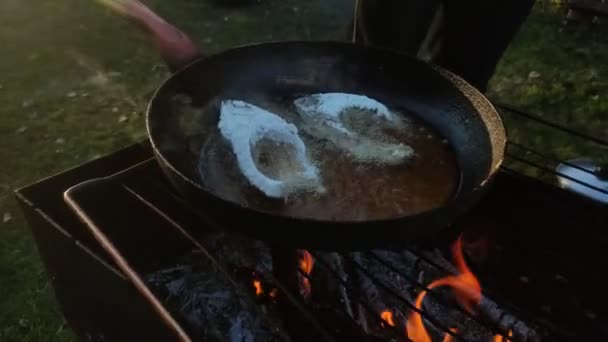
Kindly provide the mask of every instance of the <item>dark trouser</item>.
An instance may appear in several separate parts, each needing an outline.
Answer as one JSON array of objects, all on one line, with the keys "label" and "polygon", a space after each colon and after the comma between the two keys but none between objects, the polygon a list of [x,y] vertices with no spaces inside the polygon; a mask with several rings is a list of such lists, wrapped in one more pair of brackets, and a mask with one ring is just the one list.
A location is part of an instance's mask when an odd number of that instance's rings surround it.
[{"label": "dark trouser", "polygon": [[443,10],[438,29],[431,39],[433,50],[431,58],[433,62],[457,74],[482,91],[485,91],[498,63],[504,52],[528,15],[535,0],[360,0],[357,21],[357,39],[359,43],[399,50],[413,55],[417,53],[425,39],[439,5],[443,4]]}]

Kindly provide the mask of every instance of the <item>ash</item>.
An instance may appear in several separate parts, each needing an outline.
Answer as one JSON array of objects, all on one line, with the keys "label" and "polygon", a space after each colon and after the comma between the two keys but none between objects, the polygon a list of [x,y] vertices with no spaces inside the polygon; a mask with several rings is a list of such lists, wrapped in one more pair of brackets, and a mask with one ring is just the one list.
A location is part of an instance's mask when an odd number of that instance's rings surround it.
[{"label": "ash", "polygon": [[[256,341],[291,341],[280,323],[280,319],[274,304],[260,302],[259,298],[252,292],[252,274],[262,274],[272,269],[270,255],[264,245],[233,236],[219,235],[208,239],[209,245],[214,247],[209,251],[220,263],[216,264],[205,255],[197,252],[184,256],[176,265],[148,274],[145,278],[149,286],[154,289],[171,313],[186,326],[188,331],[197,341],[209,341],[251,342]],[[246,272],[248,279],[239,282],[234,280]]]}]

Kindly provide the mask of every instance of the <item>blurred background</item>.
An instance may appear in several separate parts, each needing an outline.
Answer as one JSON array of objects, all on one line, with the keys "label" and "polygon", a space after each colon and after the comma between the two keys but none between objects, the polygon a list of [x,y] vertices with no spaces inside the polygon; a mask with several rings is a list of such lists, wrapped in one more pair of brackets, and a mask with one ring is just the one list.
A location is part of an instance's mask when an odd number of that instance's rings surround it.
[{"label": "blurred background", "polygon": [[[141,33],[118,16],[91,0],[1,0],[0,7],[0,135],[0,341],[69,341],[73,338],[58,309],[31,236],[14,199],[12,190],[145,138],[144,112],[151,94],[169,72]],[[570,14],[565,0],[538,0],[532,13],[500,64],[488,94],[493,101],[523,109],[547,120],[604,138],[608,133],[608,19]],[[146,4],[188,33],[210,53],[237,45],[260,41],[291,39],[344,39],[347,25],[352,15],[353,0],[261,0],[249,6],[226,7],[218,0],[145,0]],[[529,121],[523,122],[505,117],[510,139],[544,151],[550,151],[561,159],[590,155],[599,160],[608,161],[602,148],[567,139],[557,133],[540,132]],[[542,177],[535,169],[524,170],[532,175]]]}]

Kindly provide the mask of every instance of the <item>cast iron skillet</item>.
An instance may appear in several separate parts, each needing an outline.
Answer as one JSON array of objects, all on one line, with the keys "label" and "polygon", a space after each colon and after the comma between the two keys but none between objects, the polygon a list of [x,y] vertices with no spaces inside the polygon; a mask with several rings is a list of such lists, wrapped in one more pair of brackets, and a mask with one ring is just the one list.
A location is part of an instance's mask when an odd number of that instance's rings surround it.
[{"label": "cast iron skillet", "polygon": [[[136,1],[128,0],[126,10],[129,16],[149,32],[167,63],[174,72],[158,89],[150,102],[147,114],[148,133],[158,162],[169,180],[190,205],[221,225],[270,241],[303,248],[366,248],[434,238],[474,205],[483,195],[502,162],[506,141],[505,131],[498,113],[483,95],[456,75],[438,67],[399,53],[339,42],[274,42],[235,48],[203,58],[185,35]],[[451,199],[436,209],[409,216],[367,221],[327,221],[298,217],[280,216],[269,211],[240,205],[227,199],[222,193],[214,193],[202,183],[200,176],[201,151],[200,147],[201,131],[217,123],[219,113],[211,107],[204,115],[174,109],[175,95],[185,95],[197,106],[209,106],[219,98],[237,98],[253,89],[257,92],[281,95],[306,92],[342,92],[362,94],[410,110],[449,141],[457,157],[461,173],[460,184]]]}]

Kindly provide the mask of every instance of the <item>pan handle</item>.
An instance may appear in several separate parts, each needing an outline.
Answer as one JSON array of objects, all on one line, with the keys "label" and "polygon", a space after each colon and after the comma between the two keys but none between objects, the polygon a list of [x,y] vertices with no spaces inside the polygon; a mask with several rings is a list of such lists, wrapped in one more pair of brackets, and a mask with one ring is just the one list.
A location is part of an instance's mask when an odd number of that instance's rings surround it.
[{"label": "pan handle", "polygon": [[164,60],[172,73],[189,64],[195,60],[203,57],[202,53],[199,49],[187,35],[178,28],[168,22],[138,0],[95,0],[116,12],[133,22],[149,36],[163,60]]}]

